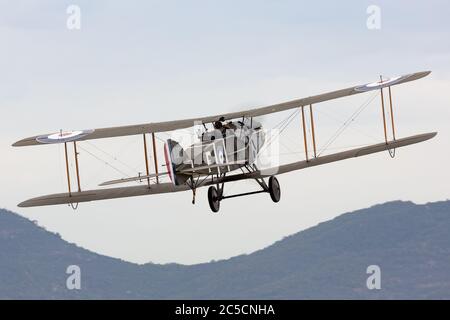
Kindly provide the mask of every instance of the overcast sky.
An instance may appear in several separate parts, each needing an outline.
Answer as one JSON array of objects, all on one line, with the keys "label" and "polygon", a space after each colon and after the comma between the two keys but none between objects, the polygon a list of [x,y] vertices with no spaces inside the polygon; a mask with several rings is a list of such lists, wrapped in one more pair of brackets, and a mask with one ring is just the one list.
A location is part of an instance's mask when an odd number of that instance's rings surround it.
[{"label": "overcast sky", "polygon": [[[0,106],[1,110],[0,161],[0,206],[19,213],[60,234],[63,238],[93,251],[139,263],[151,262],[160,263],[175,262],[189,264],[225,258],[258,250],[286,236],[335,217],[341,213],[392,200],[409,200],[419,203],[447,199],[449,195],[450,131],[450,30],[448,1],[147,1],[18,1],[0,1]],[[66,129],[81,129],[190,118],[266,105],[374,81],[382,74],[387,77],[423,70],[434,71],[429,77],[393,89],[398,137],[433,131],[440,132],[432,141],[398,150],[394,161],[385,153],[354,159],[279,176],[282,190],[282,201],[275,205],[266,194],[224,201],[219,214],[211,214],[204,189],[199,192],[196,206],[191,205],[191,193],[132,198],[81,204],[76,212],[65,206],[22,209],[16,207],[19,202],[35,196],[66,191],[62,150],[59,146],[12,148],[11,143],[28,136]],[[84,189],[94,188],[105,180],[121,177],[117,171],[93,157],[91,153],[129,174],[145,171],[141,136],[80,144],[81,179]],[[326,153],[350,146],[384,141],[379,100],[375,99]],[[316,106],[316,127],[319,148],[370,95],[362,95]],[[302,159],[301,129],[297,118],[282,138],[282,161]],[[81,30],[68,30],[66,9],[73,3],[81,8]],[[374,4],[381,8],[381,30],[367,29],[367,7]],[[227,192],[247,191],[255,187],[252,181],[231,185]],[[262,118],[267,128],[286,117],[288,113]]]}]

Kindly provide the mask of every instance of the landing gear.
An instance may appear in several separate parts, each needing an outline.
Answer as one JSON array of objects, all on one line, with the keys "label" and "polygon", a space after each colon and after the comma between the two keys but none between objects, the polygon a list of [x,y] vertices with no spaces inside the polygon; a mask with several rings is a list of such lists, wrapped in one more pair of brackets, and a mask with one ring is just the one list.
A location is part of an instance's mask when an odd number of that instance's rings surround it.
[{"label": "landing gear", "polygon": [[220,207],[220,196],[218,191],[216,187],[212,186],[210,186],[208,190],[208,199],[209,205],[212,211],[216,213],[219,211]]},{"label": "landing gear", "polygon": [[271,176],[269,179],[268,191],[272,200],[276,203],[280,201],[281,193],[280,186],[278,181],[275,176]]},{"label": "landing gear", "polygon": [[222,186],[218,185],[217,187],[211,185],[208,190],[208,202],[211,209],[216,214],[220,209],[220,202],[225,199],[249,195],[260,193],[269,193],[272,201],[276,203],[280,201],[281,195],[281,191],[279,183],[275,176],[271,176],[269,179],[268,184],[261,178],[255,179],[261,187],[261,190],[257,191],[250,192],[238,194],[224,196],[223,189],[224,187],[222,182]]}]

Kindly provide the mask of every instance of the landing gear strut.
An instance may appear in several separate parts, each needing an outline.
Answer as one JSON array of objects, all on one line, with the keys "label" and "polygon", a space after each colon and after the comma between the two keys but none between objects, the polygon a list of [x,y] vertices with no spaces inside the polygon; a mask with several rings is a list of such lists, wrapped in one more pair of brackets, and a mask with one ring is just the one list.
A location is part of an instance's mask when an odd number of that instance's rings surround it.
[{"label": "landing gear strut", "polygon": [[277,179],[273,176],[270,176],[267,186],[266,182],[261,178],[255,179],[258,183],[261,186],[262,190],[244,193],[225,196],[223,194],[224,185],[215,187],[216,186],[210,186],[208,190],[208,202],[211,209],[216,214],[220,209],[220,202],[225,199],[254,194],[266,192],[270,194],[271,199],[276,203],[280,201],[281,193],[280,185]]},{"label": "landing gear strut", "polygon": [[193,196],[192,197],[192,204],[195,205],[196,197],[196,189],[194,189],[196,188],[192,189]]}]

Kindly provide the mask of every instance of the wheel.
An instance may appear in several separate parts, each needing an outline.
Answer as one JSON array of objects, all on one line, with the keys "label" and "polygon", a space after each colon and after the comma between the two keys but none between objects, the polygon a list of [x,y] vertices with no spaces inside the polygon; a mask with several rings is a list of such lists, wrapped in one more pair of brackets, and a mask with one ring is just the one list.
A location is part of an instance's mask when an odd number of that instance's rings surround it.
[{"label": "wheel", "polygon": [[269,191],[271,199],[276,203],[280,201],[281,193],[280,186],[278,181],[275,176],[271,176],[269,179]]},{"label": "wheel", "polygon": [[220,201],[217,189],[213,186],[210,186],[208,190],[208,199],[209,205],[212,211],[216,213],[217,212],[219,211],[220,207]]}]

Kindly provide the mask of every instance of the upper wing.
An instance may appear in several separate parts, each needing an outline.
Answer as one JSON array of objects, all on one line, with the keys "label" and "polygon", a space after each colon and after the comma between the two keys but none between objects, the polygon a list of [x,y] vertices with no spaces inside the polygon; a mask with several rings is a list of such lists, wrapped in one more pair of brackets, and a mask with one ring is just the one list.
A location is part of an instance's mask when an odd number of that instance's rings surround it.
[{"label": "upper wing", "polygon": [[323,94],[308,97],[274,105],[212,116],[165,122],[153,123],[96,129],[70,132],[48,134],[30,137],[19,141],[13,144],[13,146],[26,146],[53,143],[59,143],[71,141],[78,141],[142,134],[156,132],[163,132],[192,127],[196,123],[208,123],[216,121],[221,117],[227,120],[245,117],[254,117],[284,111],[295,108],[361,93],[386,87],[408,82],[422,78],[430,74],[430,70],[406,75],[368,84],[356,86]]}]

